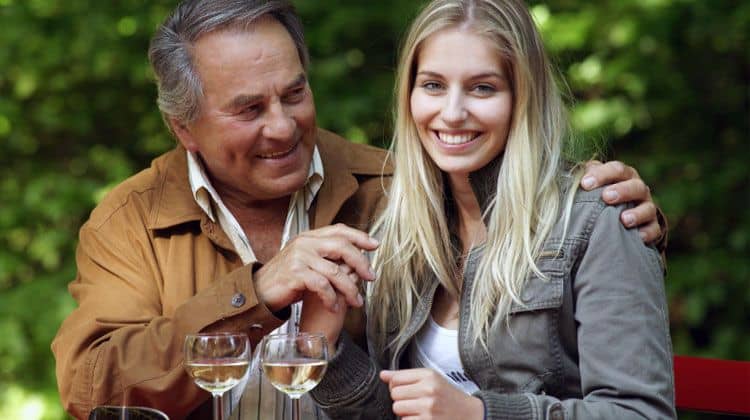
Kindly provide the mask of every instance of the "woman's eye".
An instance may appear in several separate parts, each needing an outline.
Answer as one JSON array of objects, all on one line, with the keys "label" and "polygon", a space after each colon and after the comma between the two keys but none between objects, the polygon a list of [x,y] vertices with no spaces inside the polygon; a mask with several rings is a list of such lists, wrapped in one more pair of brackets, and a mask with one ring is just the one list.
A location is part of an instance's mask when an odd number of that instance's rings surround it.
[{"label": "woman's eye", "polygon": [[439,90],[442,86],[442,85],[436,82],[429,81],[427,82],[422,83],[422,88],[423,88],[429,91],[434,91]]},{"label": "woman's eye", "polygon": [[480,94],[485,95],[491,94],[496,92],[496,90],[494,86],[485,84],[480,84],[482,85],[477,85],[473,87],[474,91]]}]

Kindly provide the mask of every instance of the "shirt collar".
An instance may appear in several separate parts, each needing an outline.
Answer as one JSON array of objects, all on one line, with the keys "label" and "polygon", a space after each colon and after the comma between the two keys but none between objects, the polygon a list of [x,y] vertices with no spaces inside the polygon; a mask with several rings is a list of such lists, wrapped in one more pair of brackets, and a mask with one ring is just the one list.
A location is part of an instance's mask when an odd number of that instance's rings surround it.
[{"label": "shirt collar", "polygon": [[[223,203],[220,196],[211,183],[204,166],[196,154],[186,150],[187,155],[188,177],[192,193],[196,202],[209,218],[212,222],[216,222],[216,218],[213,203]],[[317,146],[315,146],[313,152],[312,161],[310,166],[306,183],[303,189],[308,189],[309,194],[302,194],[305,198],[305,209],[309,211],[311,205],[324,180],[324,172],[322,160]]]}]

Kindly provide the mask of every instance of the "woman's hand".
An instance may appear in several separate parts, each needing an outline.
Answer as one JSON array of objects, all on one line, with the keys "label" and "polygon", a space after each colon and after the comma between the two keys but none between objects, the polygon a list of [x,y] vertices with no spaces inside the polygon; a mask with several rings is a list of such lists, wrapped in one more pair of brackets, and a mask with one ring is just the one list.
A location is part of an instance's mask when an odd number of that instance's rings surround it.
[{"label": "woman's hand", "polygon": [[[326,337],[329,349],[329,354],[332,355],[335,351],[337,342],[344,323],[345,317],[349,306],[344,296],[340,294],[336,294],[336,300],[332,310],[325,304],[317,293],[307,291],[303,294],[301,314],[299,328],[301,332],[316,332],[323,333]],[[348,265],[341,263],[338,268],[339,272],[338,275],[346,278],[357,288],[359,279],[356,273]],[[359,306],[363,304],[359,295]]]},{"label": "woman's hand", "polygon": [[662,238],[662,229],[657,218],[657,208],[652,199],[649,188],[640,177],[636,169],[618,161],[612,161],[604,163],[593,160],[586,163],[586,171],[581,181],[582,188],[588,190],[607,185],[602,194],[603,200],[609,204],[616,204],[628,202],[634,202],[636,207],[622,212],[620,219],[625,227],[638,227],[644,242],[650,243]]},{"label": "woman's hand", "polygon": [[393,371],[383,370],[380,374],[381,380],[389,385],[390,395],[393,401],[393,413],[405,420],[430,419],[458,419],[467,420],[482,419],[484,415],[484,406],[481,400],[465,393],[451,384],[439,373],[431,369],[421,368]]}]

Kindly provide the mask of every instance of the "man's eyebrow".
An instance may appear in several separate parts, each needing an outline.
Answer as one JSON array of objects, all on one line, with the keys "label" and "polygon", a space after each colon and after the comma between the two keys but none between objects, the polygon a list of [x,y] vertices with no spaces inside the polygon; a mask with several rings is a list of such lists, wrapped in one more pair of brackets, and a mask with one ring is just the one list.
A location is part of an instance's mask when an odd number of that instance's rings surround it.
[{"label": "man's eyebrow", "polygon": [[295,79],[295,80],[288,84],[285,88],[285,90],[293,89],[294,88],[298,87],[307,83],[306,75],[304,73],[300,73]]},{"label": "man's eyebrow", "polygon": [[[228,104],[226,109],[236,109],[243,108],[251,104],[259,101],[263,99],[263,95],[253,95],[241,94],[234,97]],[[300,73],[295,79],[284,88],[285,91],[298,87],[307,83],[306,75],[304,73]]]},{"label": "man's eyebrow", "polygon": [[228,104],[226,108],[232,110],[243,108],[253,103],[260,101],[264,97],[261,95],[251,95],[241,94],[234,97]]}]

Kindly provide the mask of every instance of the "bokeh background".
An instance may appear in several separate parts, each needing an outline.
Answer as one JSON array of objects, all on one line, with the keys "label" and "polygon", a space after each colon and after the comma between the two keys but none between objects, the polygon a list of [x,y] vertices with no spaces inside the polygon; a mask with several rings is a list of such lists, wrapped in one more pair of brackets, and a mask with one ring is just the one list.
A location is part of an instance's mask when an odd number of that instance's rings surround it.
[{"label": "bokeh background", "polygon": [[[622,160],[638,168],[670,221],[667,286],[675,353],[750,360],[750,251],[750,44],[750,0],[550,0],[529,2],[549,50],[572,93],[569,98],[575,128],[591,143],[606,141],[607,158]],[[175,4],[174,0],[65,0],[0,0],[0,419],[65,419],[60,406],[49,344],[63,318],[75,307],[65,288],[75,274],[74,254],[78,229],[103,195],[114,185],[147,165],[152,158],[173,146],[155,106],[155,86],[145,56],[151,32]],[[310,76],[318,108],[319,124],[360,143],[388,144],[392,77],[398,40],[422,1],[392,0],[297,0],[313,58]]]}]

